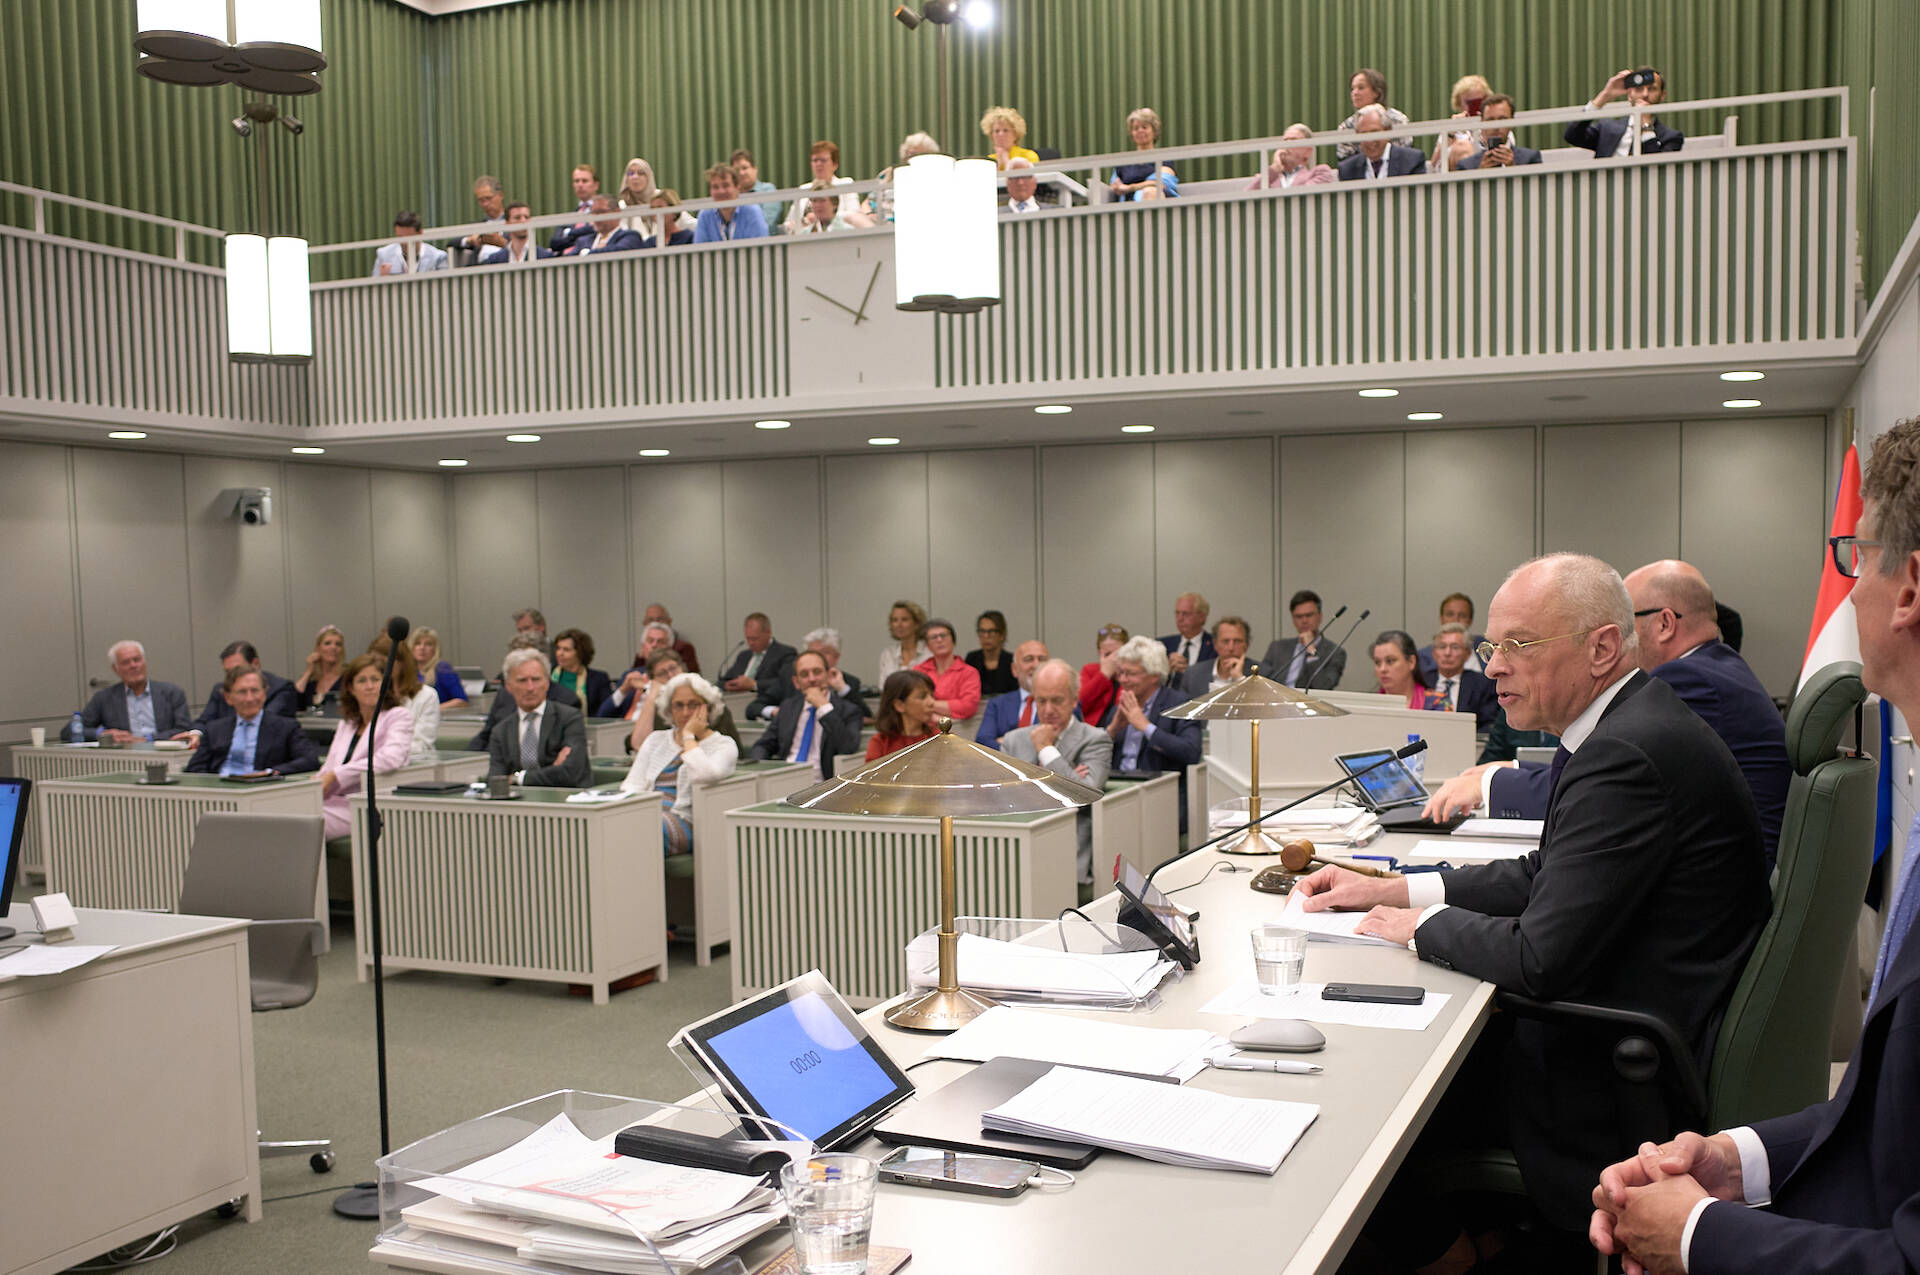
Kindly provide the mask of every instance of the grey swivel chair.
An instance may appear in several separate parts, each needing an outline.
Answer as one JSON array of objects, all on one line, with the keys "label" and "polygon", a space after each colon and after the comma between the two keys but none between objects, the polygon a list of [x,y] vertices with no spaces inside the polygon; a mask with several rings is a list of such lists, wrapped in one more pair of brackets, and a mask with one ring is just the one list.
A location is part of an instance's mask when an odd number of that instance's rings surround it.
[{"label": "grey swivel chair", "polygon": [[[312,1000],[318,985],[318,954],[326,948],[326,929],[314,917],[323,849],[323,820],[318,816],[208,812],[197,823],[177,910],[183,914],[236,917],[247,919],[252,1009],[257,1012],[296,1008]],[[328,1172],[334,1165],[331,1140],[262,1141],[258,1142],[261,1156],[307,1154],[314,1172]]]}]

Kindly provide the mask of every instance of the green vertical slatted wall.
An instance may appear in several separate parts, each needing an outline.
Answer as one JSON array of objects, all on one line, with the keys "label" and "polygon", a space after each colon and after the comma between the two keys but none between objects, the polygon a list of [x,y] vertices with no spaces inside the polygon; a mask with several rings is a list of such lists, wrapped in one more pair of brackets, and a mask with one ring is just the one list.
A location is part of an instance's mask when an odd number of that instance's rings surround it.
[{"label": "green vertical slatted wall", "polygon": [[[806,143],[820,135],[842,144],[845,172],[865,177],[889,161],[900,135],[936,122],[933,28],[910,34],[889,19],[890,0],[533,0],[431,20],[391,0],[326,0],[327,90],[292,107],[309,124],[286,180],[301,210],[299,230],[319,242],[379,234],[395,208],[409,206],[440,222],[468,215],[470,177],[489,170],[543,211],[564,205],[568,164],[585,158],[609,173],[638,153],[684,195],[698,194],[702,166],[742,143],[757,150],[768,178],[787,185],[804,177]],[[1345,77],[1363,63],[1388,74],[1394,102],[1416,117],[1443,115],[1452,78],[1474,69],[1530,107],[1581,102],[1617,67],[1650,61],[1668,71],[1676,96],[1693,97],[1845,84],[1879,91],[1883,141],[1914,118],[1920,23],[1909,0],[1615,0],[1600,6],[1529,0],[1381,0],[1364,6],[1285,0],[998,0],[1001,21],[990,33],[952,29],[954,146],[978,146],[977,115],[997,101],[1020,106],[1032,125],[1031,141],[1074,155],[1124,146],[1124,112],[1143,103],[1161,111],[1170,144],[1270,134],[1296,119],[1329,128],[1346,115]],[[227,228],[251,220],[251,151],[227,129],[239,92],[155,86],[132,72],[133,0],[7,0],[0,45],[0,177]],[[1920,161],[1906,145],[1884,144],[1866,176],[1863,231],[1871,284],[1886,266],[1920,203]],[[1742,122],[1743,140],[1781,140],[1834,126],[1829,107],[1752,111]],[[133,246],[166,248],[151,232],[70,219],[55,228]],[[0,216],[20,224],[24,201],[0,196]],[[1864,133],[1865,100],[1853,115]]]}]

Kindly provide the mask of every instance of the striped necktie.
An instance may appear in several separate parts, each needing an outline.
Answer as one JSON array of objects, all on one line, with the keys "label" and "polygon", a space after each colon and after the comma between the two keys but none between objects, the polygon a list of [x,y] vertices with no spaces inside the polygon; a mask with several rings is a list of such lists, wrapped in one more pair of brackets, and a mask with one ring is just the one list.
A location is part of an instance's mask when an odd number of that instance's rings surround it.
[{"label": "striped necktie", "polygon": [[538,765],[539,747],[539,718],[535,715],[525,715],[520,743],[520,752],[521,770],[535,769]]}]

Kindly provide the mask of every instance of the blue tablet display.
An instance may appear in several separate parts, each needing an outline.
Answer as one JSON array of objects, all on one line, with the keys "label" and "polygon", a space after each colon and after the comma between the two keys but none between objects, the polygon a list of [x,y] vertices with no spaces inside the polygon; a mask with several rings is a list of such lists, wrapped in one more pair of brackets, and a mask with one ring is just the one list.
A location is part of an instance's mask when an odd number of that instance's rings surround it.
[{"label": "blue tablet display", "polygon": [[786,1124],[817,1143],[895,1093],[898,1082],[881,1067],[817,992],[805,991],[707,1039],[706,1047],[765,1115]]},{"label": "blue tablet display", "polygon": [[[1394,761],[1357,777],[1354,781],[1376,811],[1427,801],[1429,793],[1403,762]],[[1343,755],[1335,759],[1350,775],[1395,755],[1392,749]]]}]

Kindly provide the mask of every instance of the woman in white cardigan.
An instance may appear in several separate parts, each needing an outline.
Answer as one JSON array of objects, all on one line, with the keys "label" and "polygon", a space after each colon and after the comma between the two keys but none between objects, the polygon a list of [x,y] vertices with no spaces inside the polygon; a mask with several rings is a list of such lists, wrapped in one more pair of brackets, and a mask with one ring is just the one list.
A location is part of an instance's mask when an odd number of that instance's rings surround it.
[{"label": "woman in white cardigan", "polygon": [[635,792],[658,791],[662,797],[663,851],[668,855],[689,853],[692,848],[691,803],[694,783],[722,780],[734,771],[739,754],[735,741],[713,729],[710,722],[723,706],[720,692],[700,674],[680,673],[665,684],[664,693],[673,725],[670,731],[654,730],[640,742],[622,789]]},{"label": "woman in white cardigan", "polygon": [[347,835],[350,829],[348,797],[364,788],[370,752],[376,774],[395,770],[409,763],[414,720],[397,688],[389,685],[385,702],[380,705],[377,736],[369,747],[365,729],[379,700],[386,657],[369,651],[351,662],[340,680],[346,691],[340,699],[341,718],[319,774],[322,789],[325,836],[330,839]]}]

